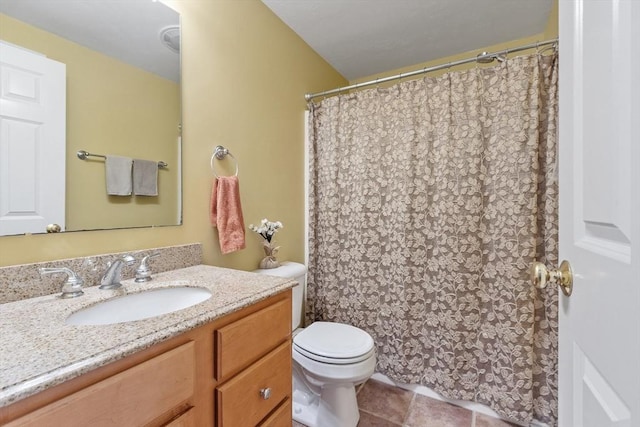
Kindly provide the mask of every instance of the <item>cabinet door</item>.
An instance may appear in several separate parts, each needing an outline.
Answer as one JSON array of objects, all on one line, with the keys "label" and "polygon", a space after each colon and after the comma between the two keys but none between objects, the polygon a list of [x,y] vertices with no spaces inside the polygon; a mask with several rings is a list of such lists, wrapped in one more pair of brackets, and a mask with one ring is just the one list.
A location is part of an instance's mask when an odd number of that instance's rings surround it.
[{"label": "cabinet door", "polygon": [[272,414],[265,420],[258,427],[275,427],[292,426],[292,403],[290,397]]},{"label": "cabinet door", "polygon": [[195,409],[191,408],[181,415],[165,425],[164,427],[197,427],[196,423],[195,414]]},{"label": "cabinet door", "polygon": [[142,426],[154,420],[190,399],[194,392],[195,376],[195,346],[193,342],[189,342],[59,400],[10,423],[6,427],[26,426],[105,427]]},{"label": "cabinet door", "polygon": [[220,387],[216,391],[216,400],[218,427],[244,427],[255,426],[291,395],[292,385],[291,362],[291,341],[287,341]]},{"label": "cabinet door", "polygon": [[222,381],[227,379],[267,353],[289,337],[291,332],[291,299],[287,298],[222,328],[216,331],[216,380]]}]

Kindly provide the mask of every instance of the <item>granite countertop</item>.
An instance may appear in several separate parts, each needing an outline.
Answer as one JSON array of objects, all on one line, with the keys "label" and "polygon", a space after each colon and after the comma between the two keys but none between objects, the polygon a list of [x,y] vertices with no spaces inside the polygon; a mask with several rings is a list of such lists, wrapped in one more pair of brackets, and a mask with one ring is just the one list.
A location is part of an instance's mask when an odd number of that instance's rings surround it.
[{"label": "granite countertop", "polygon": [[[145,283],[135,283],[132,279],[122,281],[123,287],[117,290],[100,290],[97,286],[84,288],[85,295],[77,298],[62,299],[56,294],[23,300],[0,305],[0,408],[151,346],[295,286],[297,282],[293,280],[210,266],[199,265],[153,275],[153,281]],[[65,320],[69,314],[109,298],[149,289],[184,285],[208,288],[212,293],[212,297],[203,302],[179,311],[147,319],[116,324],[93,326],[74,326],[65,324]]]}]

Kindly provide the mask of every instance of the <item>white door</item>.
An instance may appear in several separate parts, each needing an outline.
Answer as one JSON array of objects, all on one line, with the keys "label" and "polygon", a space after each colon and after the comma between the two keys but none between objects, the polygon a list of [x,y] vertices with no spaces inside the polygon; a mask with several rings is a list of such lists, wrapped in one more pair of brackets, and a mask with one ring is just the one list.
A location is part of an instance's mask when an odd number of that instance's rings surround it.
[{"label": "white door", "polygon": [[65,174],[66,66],[35,53],[0,41],[0,236],[4,235],[45,232],[47,224],[56,223],[64,230],[65,214]]},{"label": "white door", "polygon": [[559,157],[560,189],[560,258],[571,262],[574,274],[573,294],[569,297],[560,294],[559,332],[560,336],[559,399],[560,427],[640,426],[640,23],[640,0],[560,0],[560,113]]}]

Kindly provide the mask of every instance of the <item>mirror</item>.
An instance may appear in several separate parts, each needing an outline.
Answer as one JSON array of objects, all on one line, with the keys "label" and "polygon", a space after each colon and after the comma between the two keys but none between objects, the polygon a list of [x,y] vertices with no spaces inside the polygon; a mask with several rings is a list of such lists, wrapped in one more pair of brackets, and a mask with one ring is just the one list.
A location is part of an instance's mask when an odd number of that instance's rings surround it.
[{"label": "mirror", "polygon": [[[48,198],[63,206],[62,231],[70,231],[176,225],[181,224],[180,41],[179,13],[157,0],[106,1],[102,0],[0,0],[0,38],[3,49],[17,48],[63,65],[62,90],[62,125],[61,148],[49,155],[43,146],[47,139],[39,136],[40,129],[22,133],[24,121],[15,119],[3,101],[0,151],[5,160],[0,160],[0,185],[3,195],[0,199],[0,235],[46,233],[46,224],[54,222],[35,210]],[[82,161],[76,153],[81,150],[100,155],[112,155],[167,163],[157,171],[157,196],[139,195],[118,196],[108,195],[106,189],[105,158],[91,155]],[[7,66],[8,49],[3,51],[0,61],[3,69],[2,84],[8,81],[23,83],[29,80],[11,72],[23,68]],[[60,174],[61,190],[48,190],[45,195],[34,195],[40,187],[37,180],[47,183],[55,182],[54,173]],[[30,228],[19,225],[21,219],[38,216],[46,222]],[[38,93],[42,88],[36,83],[21,86],[28,92]],[[27,143],[17,142],[10,138],[21,133],[27,135]],[[19,158],[9,160],[7,152],[21,150]],[[9,221],[11,228],[2,228]],[[26,175],[30,169],[35,177]],[[62,156],[54,161],[56,153]]]}]

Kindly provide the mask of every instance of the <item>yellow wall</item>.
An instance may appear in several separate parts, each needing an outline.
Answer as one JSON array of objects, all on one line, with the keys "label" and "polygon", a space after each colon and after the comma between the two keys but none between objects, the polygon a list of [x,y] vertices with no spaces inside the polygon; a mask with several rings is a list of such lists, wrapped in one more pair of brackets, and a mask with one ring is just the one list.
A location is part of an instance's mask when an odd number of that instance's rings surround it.
[{"label": "yellow wall", "polygon": [[[360,83],[399,74],[457,61],[473,57],[484,51],[489,52],[496,52],[511,48],[547,40],[558,38],[558,0],[554,0],[551,12],[544,32],[528,37],[488,46],[483,48],[458,54],[397,69],[391,70],[381,73],[356,79],[348,83],[350,84]],[[450,68],[453,71],[457,71],[472,68],[478,66],[483,67],[488,67],[495,66],[495,62],[486,65],[478,64],[473,62]],[[442,75],[450,70],[444,69],[431,72],[425,76],[431,77]],[[535,52],[536,48],[519,52],[509,55],[525,55]],[[380,88],[398,83],[398,79],[384,84],[380,84]],[[425,75],[420,75],[412,78],[423,78]]]},{"label": "yellow wall", "polygon": [[559,27],[558,29],[559,21],[559,9],[558,0],[554,0],[551,12],[548,20],[547,25],[543,34],[544,35],[544,39],[548,39],[557,38],[559,34]]},{"label": "yellow wall", "polygon": [[211,184],[210,157],[215,146],[221,144],[229,148],[240,164],[240,185],[246,225],[259,222],[262,217],[282,221],[285,227],[277,232],[276,239],[281,245],[280,258],[303,262],[304,201],[303,136],[304,93],[345,85],[346,81],[258,0],[172,0],[165,2],[181,13],[182,30],[183,98],[183,176],[184,222],[183,226],[104,231],[77,232],[54,235],[11,236],[0,238],[0,266],[112,252],[196,242],[203,242],[204,261],[209,264],[249,270],[256,268],[262,255],[260,241],[254,233],[247,231],[247,249],[224,256],[220,254],[216,234],[209,224],[208,215]]},{"label": "yellow wall", "polygon": [[[43,54],[49,58],[66,64],[67,89],[66,224],[66,230],[80,230],[149,224],[160,225],[177,224],[178,182],[177,154],[178,126],[180,122],[179,84],[170,81],[4,15],[0,14],[0,39]],[[104,162],[100,160],[81,161],[75,156],[78,149],[100,154],[111,154],[166,162],[172,167],[159,171],[159,197],[119,197],[106,195]]]}]

